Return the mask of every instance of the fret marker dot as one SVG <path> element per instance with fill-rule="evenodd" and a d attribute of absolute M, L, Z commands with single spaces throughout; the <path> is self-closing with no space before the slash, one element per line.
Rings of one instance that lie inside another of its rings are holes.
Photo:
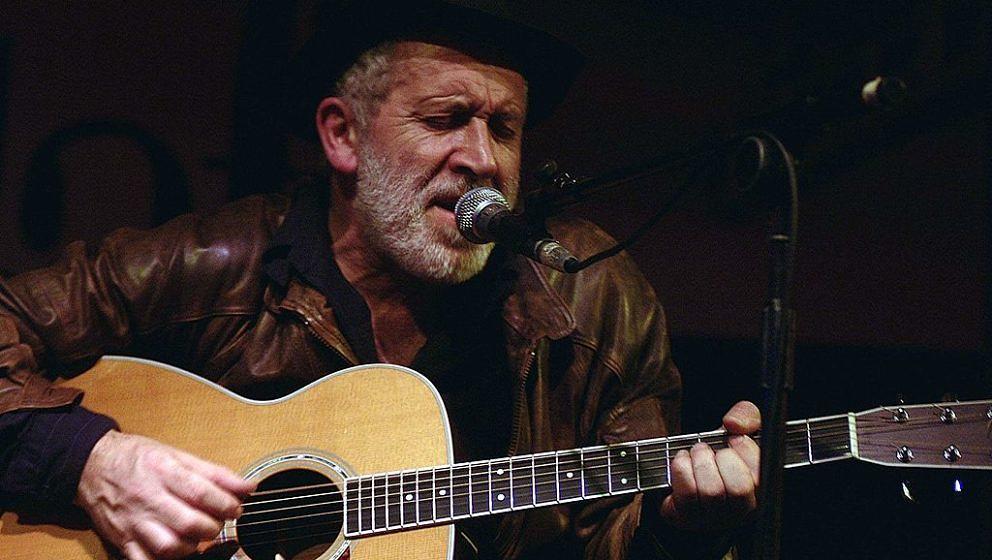
<path fill-rule="evenodd" d="M 503 501 L 505 497 L 504 494 L 501 493 L 497 495 L 497 500 L 499 501 Z"/>
<path fill-rule="evenodd" d="M 500 468 L 501 469 L 497 469 L 496 473 L 498 474 L 496 475 L 502 475 L 504 474 L 504 470 Z"/>
<path fill-rule="evenodd" d="M 446 495 L 446 490 L 443 489 L 439 491 L 439 494 L 442 496 Z"/>
<path fill-rule="evenodd" d="M 411 494 L 407 494 L 405 497 L 406 500 L 408 501 L 412 501 L 413 499 L 413 495 Z"/>
<path fill-rule="evenodd" d="M 567 478 L 573 478 L 573 476 L 574 476 L 572 472 L 567 472 L 566 475 Z"/>
<path fill-rule="evenodd" d="M 627 478 L 621 478 L 621 483 L 625 485 L 628 481 Z"/>
<path fill-rule="evenodd" d="M 623 450 L 619 452 L 621 457 L 626 457 L 627 453 L 627 452 Z"/>

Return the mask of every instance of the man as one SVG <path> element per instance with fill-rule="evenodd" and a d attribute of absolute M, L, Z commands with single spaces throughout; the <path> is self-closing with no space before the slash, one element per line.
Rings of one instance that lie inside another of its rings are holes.
<path fill-rule="evenodd" d="M 337 21 L 337 48 L 316 40 L 302 58 L 305 80 L 327 81 L 314 75 L 318 56 L 353 61 L 333 89 L 308 88 L 302 98 L 321 92 L 309 109 L 332 174 L 330 185 L 302 188 L 291 202 L 277 196 L 239 201 L 209 218 L 182 217 L 151 232 L 117 231 L 93 257 L 74 244 L 61 264 L 7 281 L 0 289 L 0 424 L 5 439 L 0 486 L 4 508 L 38 511 L 76 501 L 102 535 L 131 559 L 182 557 L 213 536 L 253 488 L 235 473 L 145 438 L 115 431 L 111 420 L 84 410 L 73 391 L 48 385 L 41 373 L 78 371 L 102 353 L 126 351 L 172 363 L 254 398 L 274 398 L 341 367 L 375 361 L 414 366 L 433 380 L 445 398 L 452 421 L 457 461 L 654 437 L 677 430 L 680 381 L 668 353 L 665 320 L 651 290 L 627 256 L 619 256 L 572 277 L 552 272 L 487 245 L 470 245 L 457 232 L 452 212 L 456 199 L 474 185 L 489 185 L 518 200 L 521 138 L 527 118 L 547 110 L 562 89 L 561 46 L 548 37 L 487 13 L 426 1 L 386 12 L 358 8 Z M 753 440 L 738 434 L 718 453 L 700 444 L 673 457 L 671 496 L 628 496 L 517 513 L 458 526 L 462 549 L 503 558 L 720 556 L 727 546 L 726 537 L 754 507 L 758 452 Z M 550 227 L 579 254 L 591 253 L 611 241 L 589 223 L 561 222 Z M 723 420 L 729 432 L 746 435 L 759 427 L 756 408 L 741 402 Z M 361 30 L 352 43 L 342 40 L 348 27 Z"/>

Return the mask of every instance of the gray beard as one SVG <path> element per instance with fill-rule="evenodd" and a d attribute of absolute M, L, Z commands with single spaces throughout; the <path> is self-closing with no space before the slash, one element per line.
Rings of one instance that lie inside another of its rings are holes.
<path fill-rule="evenodd" d="M 437 284 L 458 284 L 471 278 L 483 270 L 494 244 L 476 245 L 464 239 L 458 231 L 450 228 L 432 228 L 425 213 L 431 200 L 441 193 L 456 193 L 460 196 L 475 184 L 466 179 L 430 182 L 429 173 L 402 162 L 389 162 L 379 157 L 371 147 L 366 146 L 359 154 L 356 184 L 355 207 L 365 241 L 387 264 L 408 275 L 425 282 Z"/>

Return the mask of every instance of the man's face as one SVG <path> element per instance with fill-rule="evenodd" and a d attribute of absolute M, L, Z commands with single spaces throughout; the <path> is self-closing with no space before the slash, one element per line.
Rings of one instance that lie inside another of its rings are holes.
<path fill-rule="evenodd" d="M 393 73 L 396 84 L 360 138 L 355 205 L 367 243 L 384 258 L 404 272 L 422 280 L 434 283 L 459 283 L 477 274 L 484 266 L 493 245 L 474 245 L 462 238 L 455 223 L 453 208 L 458 198 L 473 186 L 490 186 L 501 190 L 512 205 L 517 196 L 522 132 L 526 107 L 526 84 L 518 72 L 483 63 L 457 51 L 431 45 L 415 43 L 399 45 Z"/>

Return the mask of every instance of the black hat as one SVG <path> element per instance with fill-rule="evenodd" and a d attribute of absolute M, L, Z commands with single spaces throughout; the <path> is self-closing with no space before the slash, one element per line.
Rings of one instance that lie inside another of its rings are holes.
<path fill-rule="evenodd" d="M 463 0 L 457 3 L 438 0 L 358 0 L 324 5 L 314 34 L 293 61 L 288 73 L 285 101 L 289 128 L 301 137 L 312 140 L 316 138 L 313 122 L 315 110 L 321 100 L 331 94 L 338 79 L 356 60 L 361 53 L 385 41 L 414 40 L 451 47 L 484 60 L 518 71 L 528 82 L 528 124 L 544 119 L 563 98 L 582 65 L 582 55 L 568 44 L 523 22 L 504 2 Z"/>

